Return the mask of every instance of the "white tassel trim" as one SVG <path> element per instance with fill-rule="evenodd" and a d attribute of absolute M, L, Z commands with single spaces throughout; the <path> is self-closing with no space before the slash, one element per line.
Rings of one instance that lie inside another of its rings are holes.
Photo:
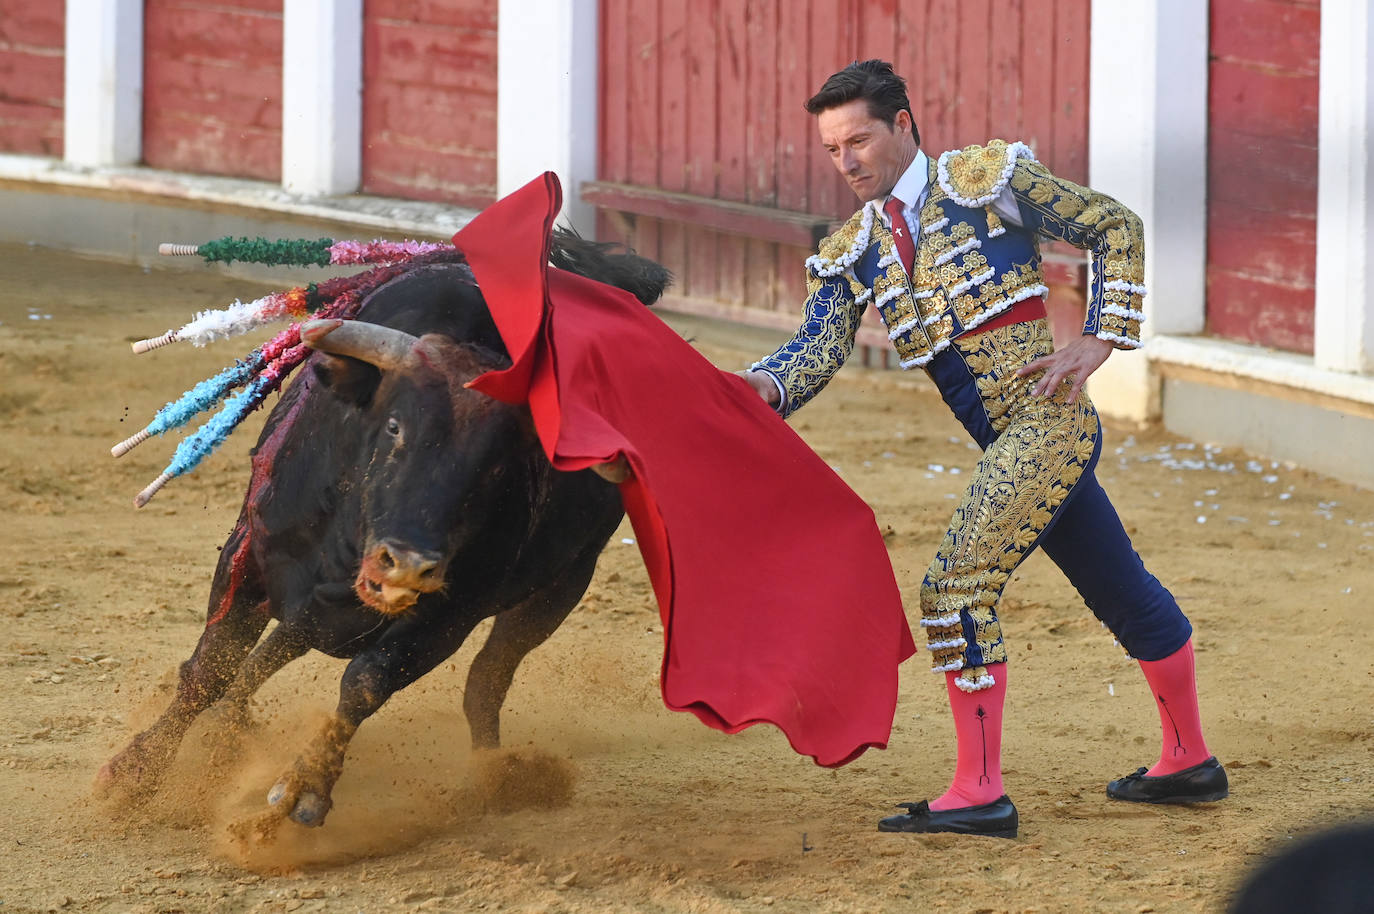
<path fill-rule="evenodd" d="M 932 297 L 936 291 L 935 289 L 926 289 L 913 293 L 913 300 L 919 300 Z"/>
<path fill-rule="evenodd" d="M 970 289 L 983 283 L 993 278 L 995 274 L 995 270 L 989 267 L 986 271 L 952 287 L 948 292 L 949 297 L 952 298 L 962 294 Z"/>
<path fill-rule="evenodd" d="M 960 636 L 959 638 L 947 641 L 937 642 L 932 642 L 927 644 L 927 649 L 931 651 L 946 649 L 962 648 L 967 646 L 967 640 Z"/>
<path fill-rule="evenodd" d="M 964 668 L 964 660 L 960 658 L 942 666 L 932 667 L 932 673 L 943 673 L 956 671 Z"/>
<path fill-rule="evenodd" d="M 972 682 L 968 682 L 962 678 L 955 678 L 955 684 L 961 691 L 968 692 L 973 692 L 983 690 L 990 688 L 996 684 L 994 678 L 989 674 L 985 673 Z"/>
<path fill-rule="evenodd" d="M 943 313 L 934 313 L 925 318 L 922 322 L 922 326 L 928 327 L 940 321 L 946 315 Z"/>
<path fill-rule="evenodd" d="M 1031 297 L 1048 295 L 1048 288 L 1042 284 L 1029 287 L 1025 287 L 1002 301 L 973 318 L 964 326 L 965 332 L 974 329 L 983 323 L 997 316 L 1010 308 L 1014 305 Z"/>
<path fill-rule="evenodd" d="M 861 305 L 868 301 L 872 296 L 872 289 L 865 288 L 862 292 L 855 296 L 855 303 Z"/>
<path fill-rule="evenodd" d="M 1006 230 L 1005 226 L 999 225 L 998 227 L 988 232 L 988 237 L 993 238 L 1005 234 Z"/>
<path fill-rule="evenodd" d="M 1145 285 L 1131 283 L 1124 280 L 1111 280 L 1104 283 L 1103 287 L 1105 290 L 1122 291 L 1143 296 L 1147 294 L 1147 289 Z"/>
<path fill-rule="evenodd" d="M 948 225 L 949 221 L 948 217 L 942 217 L 942 218 L 928 225 L 922 227 L 922 234 L 932 234 L 938 231 Z"/>
<path fill-rule="evenodd" d="M 819 253 L 807 258 L 804 265 L 819 277 L 828 278 L 845 272 L 857 261 L 869 245 L 875 210 L 875 203 L 866 204 L 862 212 L 860 228 L 850 249 L 835 259 L 824 258 Z"/>
<path fill-rule="evenodd" d="M 931 619 L 923 618 L 919 621 L 920 626 L 924 628 L 940 628 L 951 627 L 961 623 L 960 615 L 957 611 L 944 616 L 936 617 Z"/>
<path fill-rule="evenodd" d="M 981 241 L 975 237 L 964 243 L 952 248 L 939 256 L 934 262 L 934 266 L 938 267 L 950 262 L 956 257 L 971 250 L 981 248 Z"/>
<path fill-rule="evenodd" d="M 875 307 L 880 307 L 890 301 L 900 296 L 905 290 L 903 286 L 899 284 L 895 284 L 875 300 Z"/>
<path fill-rule="evenodd" d="M 1116 334 L 1105 331 L 1100 331 L 1095 334 L 1097 338 L 1119 344 L 1127 348 L 1137 349 L 1142 347 L 1142 342 L 1135 340 Z"/>
<path fill-rule="evenodd" d="M 921 356 L 900 362 L 899 366 L 904 370 L 921 367 L 929 363 L 933 358 L 950 345 L 950 339 L 942 339 L 933 347 L 932 351 Z"/>
<path fill-rule="evenodd" d="M 882 256 L 877 263 L 877 268 L 883 270 L 893 264 L 898 262 L 898 258 L 895 253 Z"/>
<path fill-rule="evenodd" d="M 914 318 L 899 325 L 891 330 L 889 334 L 889 340 L 895 341 L 900 336 L 916 328 L 920 323 L 919 318 Z"/>
<path fill-rule="evenodd" d="M 937 162 L 937 180 L 940 186 L 952 200 L 966 207 L 975 208 L 988 204 L 998 196 L 1011 178 L 1017 160 L 1021 158 L 1035 160 L 1032 150 L 1021 141 L 1007 145 L 1007 158 L 998 179 L 988 193 L 978 198 L 969 198 L 959 195 L 950 185 L 948 171 L 948 162 L 951 157 L 960 154 L 963 150 L 952 150 L 942 153 Z"/>
<path fill-rule="evenodd" d="M 1122 306 L 1113 304 L 1106 304 L 1101 308 L 1102 313 L 1120 317 L 1129 320 L 1134 320 L 1141 323 L 1145 322 L 1146 316 L 1144 313 L 1137 310 Z"/>

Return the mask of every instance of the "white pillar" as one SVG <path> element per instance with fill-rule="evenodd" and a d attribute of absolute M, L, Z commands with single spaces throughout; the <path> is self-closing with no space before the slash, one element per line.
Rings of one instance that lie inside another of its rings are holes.
<path fill-rule="evenodd" d="M 131 165 L 141 160 L 143 49 L 143 0 L 66 0 L 65 15 L 64 103 L 64 158 L 70 163 L 87 166 Z"/>
<path fill-rule="evenodd" d="M 1208 37 L 1208 4 L 1194 0 L 1092 0 L 1089 106 L 1089 182 L 1094 189 L 1120 199 L 1144 221 L 1146 261 L 1145 335 L 1200 333 L 1205 327 Z M 1107 413 L 1137 420 L 1152 418 L 1159 412 L 1158 383 L 1141 354 L 1117 353 L 1094 376 L 1089 388 L 1095 401 Z"/>
<path fill-rule="evenodd" d="M 546 171 L 556 172 L 564 188 L 563 219 L 588 237 L 594 236 L 595 210 L 580 200 L 579 184 L 596 178 L 598 117 L 598 0 L 500 0 L 498 16 L 498 115 L 497 172 L 498 194 L 504 196 Z"/>
<path fill-rule="evenodd" d="M 1367 371 L 1374 367 L 1374 163 L 1369 132 L 1374 129 L 1374 22 L 1367 0 L 1325 0 L 1321 9 L 1319 117 L 1319 181 L 1318 185 L 1315 338 L 1314 363 L 1319 368 L 1347 372 Z"/>
<path fill-rule="evenodd" d="M 345 194 L 358 190 L 361 176 L 362 68 L 363 0 L 284 0 L 283 31 L 282 183 L 287 190 L 308 195 Z"/>

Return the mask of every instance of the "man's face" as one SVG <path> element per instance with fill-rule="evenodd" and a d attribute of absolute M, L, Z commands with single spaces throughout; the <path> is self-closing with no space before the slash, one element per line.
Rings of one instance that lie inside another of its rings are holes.
<path fill-rule="evenodd" d="M 913 138 L 911 116 L 904 110 L 898 113 L 891 127 L 870 115 L 867 100 L 859 99 L 823 111 L 816 117 L 821 140 L 835 166 L 861 201 L 880 199 L 888 195 L 897 181 L 914 160 L 918 147 Z"/>

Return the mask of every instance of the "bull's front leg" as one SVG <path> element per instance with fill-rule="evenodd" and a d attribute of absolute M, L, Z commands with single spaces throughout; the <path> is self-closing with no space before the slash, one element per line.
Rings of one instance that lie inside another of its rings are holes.
<path fill-rule="evenodd" d="M 290 769 L 269 791 L 267 801 L 297 823 L 312 827 L 322 825 L 332 805 L 332 789 L 341 774 L 347 747 L 360 724 L 340 713 L 330 717 L 311 743 Z"/>
<path fill-rule="evenodd" d="M 152 725 L 137 735 L 99 770 L 96 780 L 97 792 L 111 798 L 121 794 L 139 798 L 154 793 L 177 753 L 184 736 L 199 715 L 219 698 L 238 664 L 251 648 L 265 626 L 268 616 L 264 604 L 246 611 L 240 624 L 222 624 L 206 628 L 193 656 L 180 666 L 176 691 L 170 705 Z"/>
<path fill-rule="evenodd" d="M 107 797 L 143 797 L 156 790 L 178 750 L 183 737 L 199 714 L 220 698 L 269 621 L 269 609 L 248 555 L 247 536 L 236 530 L 223 552 L 212 589 L 207 625 L 192 656 L 180 666 L 176 691 L 168 709 L 148 728 L 137 735 L 98 771 L 95 785 L 97 793 Z"/>
<path fill-rule="evenodd" d="M 347 747 L 362 722 L 378 710 L 391 695 L 408 686 L 453 654 L 462 644 L 481 616 L 440 596 L 422 600 L 411 614 L 395 623 L 377 644 L 353 658 L 345 669 L 340 688 L 340 700 L 335 712 L 292 766 L 269 791 L 268 801 L 281 814 L 300 824 L 313 827 L 321 826 L 333 805 L 331 793 L 342 771 Z"/>

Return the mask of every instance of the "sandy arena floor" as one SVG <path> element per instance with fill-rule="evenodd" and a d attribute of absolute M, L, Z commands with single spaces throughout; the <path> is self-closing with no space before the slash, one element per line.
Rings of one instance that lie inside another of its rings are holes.
<path fill-rule="evenodd" d="M 167 786 L 141 809 L 108 808 L 90 798 L 97 767 L 163 707 L 175 668 L 197 641 L 217 549 L 236 517 L 259 417 L 193 475 L 174 482 L 140 513 L 130 500 L 166 464 L 173 442 L 155 440 L 116 462 L 107 448 L 139 428 L 160 405 L 249 348 L 241 342 L 131 356 L 127 342 L 181 324 L 194 312 L 262 291 L 207 270 L 151 272 L 15 246 L 0 248 L 0 657 L 1 912 L 495 911 L 552 912 L 1219 911 L 1245 869 L 1304 830 L 1374 812 L 1374 686 L 1367 621 L 1374 581 L 1374 493 L 1158 432 L 1110 427 L 1100 472 L 1150 568 L 1175 591 L 1196 625 L 1199 673 L 1210 740 L 1231 774 L 1233 798 L 1211 808 L 1143 808 L 1107 801 L 1104 782 L 1152 761 L 1158 746 L 1158 721 L 1141 677 L 1047 560 L 1037 555 L 1018 572 L 1002 609 L 1014 663 L 1005 754 L 1008 787 L 1023 816 L 1017 841 L 879 835 L 873 825 L 895 803 L 940 793 L 953 761 L 953 739 L 941 684 L 918 662 L 907 663 L 891 748 L 830 772 L 792 754 L 776 730 L 724 736 L 663 707 L 656 689 L 662 629 L 628 525 L 611 542 L 583 605 L 519 673 L 504 716 L 508 746 L 576 778 L 570 803 L 549 807 L 547 784 L 531 783 L 525 808 L 502 812 L 483 791 L 459 705 L 469 649 L 387 705 L 356 737 L 325 829 L 284 828 L 273 844 L 244 847 L 228 839 L 228 824 L 260 811 L 268 787 L 335 700 L 340 663 L 316 656 L 297 662 L 265 686 L 237 753 L 211 752 L 212 719 L 192 730 Z M 849 369 L 794 421 L 803 434 L 877 510 L 904 593 L 912 597 L 975 455 L 927 382 L 914 376 Z M 774 337 L 670 317 L 715 362 L 734 369 L 765 350 Z"/>

